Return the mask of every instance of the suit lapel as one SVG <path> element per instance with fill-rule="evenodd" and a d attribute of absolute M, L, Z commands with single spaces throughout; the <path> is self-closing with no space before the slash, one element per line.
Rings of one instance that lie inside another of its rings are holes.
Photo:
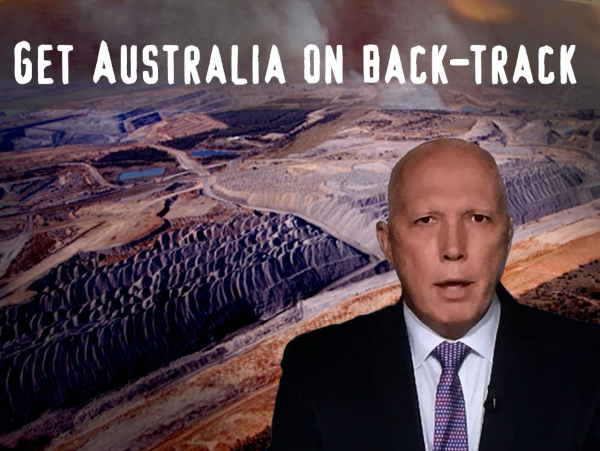
<path fill-rule="evenodd" d="M 424 451 L 424 447 L 418 401 L 411 355 L 403 313 L 403 305 L 401 301 L 390 307 L 390 315 L 382 315 L 382 321 L 373 337 L 374 344 L 373 348 L 374 352 L 373 363 L 371 368 L 372 386 L 374 392 L 375 412 L 379 415 L 389 442 L 388 450 L 397 450 Z"/>
<path fill-rule="evenodd" d="M 522 423 L 521 418 L 526 415 L 525 406 L 529 405 L 527 400 L 532 394 L 523 387 L 535 387 L 524 379 L 531 373 L 524 369 L 531 365 L 533 355 L 531 335 L 519 311 L 519 305 L 500 283 L 497 289 L 497 293 L 501 303 L 501 316 L 495 346 L 493 365 L 486 403 L 479 451 L 499 451 L 514 448 L 514 441 L 518 426 Z"/>

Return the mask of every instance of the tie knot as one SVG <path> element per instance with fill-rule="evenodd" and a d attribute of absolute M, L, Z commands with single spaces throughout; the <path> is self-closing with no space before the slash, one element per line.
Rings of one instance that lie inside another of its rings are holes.
<path fill-rule="evenodd" d="M 457 372 L 465 358 L 471 350 L 468 346 L 461 342 L 455 342 L 451 343 L 447 341 L 444 341 L 433 350 L 432 355 L 441 362 L 442 370 Z"/>

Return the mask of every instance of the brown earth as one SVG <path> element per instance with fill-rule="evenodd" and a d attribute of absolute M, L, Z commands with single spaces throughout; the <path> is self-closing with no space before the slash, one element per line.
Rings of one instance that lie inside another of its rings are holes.
<path fill-rule="evenodd" d="M 317 124 L 305 131 L 301 133 L 288 144 L 278 149 L 275 153 L 267 152 L 264 156 L 271 158 L 279 158 L 296 153 L 302 153 L 306 151 L 317 147 L 330 138 L 334 134 L 350 125 L 355 120 L 365 115 L 368 110 L 361 108 L 357 108 L 343 111 L 338 118 L 324 124 Z"/>
<path fill-rule="evenodd" d="M 513 295 L 517 296 L 539 285 L 575 268 L 582 263 L 586 263 L 600 256 L 600 232 L 580 238 L 568 243 L 552 247 L 528 259 L 509 264 L 506 268 L 502 281 L 509 289 Z"/>
<path fill-rule="evenodd" d="M 163 120 L 152 126 L 146 135 L 146 138 L 158 141 L 162 141 L 181 137 L 216 129 L 220 129 L 227 128 L 227 125 L 220 121 L 216 120 L 206 114 L 184 113 L 168 119 Z"/>
<path fill-rule="evenodd" d="M 287 329 L 281 334 L 256 345 L 237 358 L 247 359 L 251 353 L 257 356 L 251 359 L 260 364 L 257 368 L 270 382 L 248 397 L 229 403 L 211 415 L 170 435 L 153 449 L 163 451 L 200 449 L 203 445 L 208 450 L 226 450 L 233 449 L 237 443 L 264 430 L 270 423 L 280 370 L 278 366 L 285 344 L 297 334 L 333 323 L 342 322 L 355 316 L 373 311 L 396 301 L 401 292 L 399 284 L 371 291 L 365 294 L 348 299 L 329 311 Z M 563 273 L 600 256 L 600 232 L 553 248 L 548 248 L 536 254 L 531 258 L 516 262 L 507 267 L 502 280 L 509 290 L 516 296 L 531 288 L 556 277 Z M 234 360 L 222 364 L 228 367 Z M 205 377 L 200 373 L 199 379 Z"/>
<path fill-rule="evenodd" d="M 202 391 L 219 391 L 227 394 L 227 399 L 201 420 L 182 428 L 156 445 L 153 449 L 167 450 L 178 449 L 201 449 L 200 444 L 211 449 L 227 449 L 235 444 L 238 438 L 244 438 L 262 430 L 270 422 L 273 400 L 280 372 L 279 363 L 286 343 L 300 333 L 334 323 L 338 323 L 383 307 L 396 301 L 400 293 L 399 283 L 391 286 L 374 290 L 362 295 L 349 298 L 339 304 L 334 308 L 319 315 L 291 326 L 253 346 L 246 351 L 222 363 L 214 365 L 200 373 L 170 387 L 148 396 L 143 404 L 129 409 L 102 422 L 80 434 L 65 439 L 51 448 L 62 451 L 78 449 L 89 441 L 96 440 L 112 428 L 119 428 L 118 424 L 145 411 L 154 404 L 158 406 L 167 399 L 184 397 L 187 390 Z"/>
<path fill-rule="evenodd" d="M 26 245 L 10 264 L 4 275 L 2 276 L 2 280 L 10 281 L 17 275 L 31 268 L 41 260 L 47 257 L 55 246 L 57 241 L 56 233 L 48 232 L 34 234 L 32 238 L 28 241 Z"/>
<path fill-rule="evenodd" d="M 518 300 L 522 303 L 583 321 L 600 323 L 600 259 L 596 259 L 575 269 L 525 292 Z"/>

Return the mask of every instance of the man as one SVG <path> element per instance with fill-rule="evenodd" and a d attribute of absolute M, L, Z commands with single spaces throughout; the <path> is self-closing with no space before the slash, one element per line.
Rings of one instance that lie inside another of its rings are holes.
<path fill-rule="evenodd" d="M 383 253 L 396 270 L 402 286 L 402 299 L 396 304 L 346 322 L 301 335 L 287 345 L 281 365 L 283 370 L 273 415 L 271 451 L 296 450 L 416 450 L 420 451 L 467 450 L 600 450 L 600 332 L 596 325 L 582 323 L 518 304 L 499 282 L 507 259 L 513 233 L 512 220 L 508 215 L 505 189 L 493 157 L 477 146 L 458 139 L 441 139 L 421 144 L 401 159 L 391 173 L 388 195 L 389 210 L 388 223 L 377 223 L 377 235 Z"/>

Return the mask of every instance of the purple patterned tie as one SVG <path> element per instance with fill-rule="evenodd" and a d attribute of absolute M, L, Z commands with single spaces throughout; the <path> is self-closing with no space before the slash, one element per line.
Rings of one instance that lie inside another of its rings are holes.
<path fill-rule="evenodd" d="M 468 451 L 468 441 L 465 404 L 461 385 L 458 373 L 462 363 L 471 349 L 463 343 L 459 342 L 452 343 L 445 341 L 432 350 L 432 355 L 441 362 L 442 372 L 437 388 L 435 406 L 434 446 L 432 451 Z"/>

